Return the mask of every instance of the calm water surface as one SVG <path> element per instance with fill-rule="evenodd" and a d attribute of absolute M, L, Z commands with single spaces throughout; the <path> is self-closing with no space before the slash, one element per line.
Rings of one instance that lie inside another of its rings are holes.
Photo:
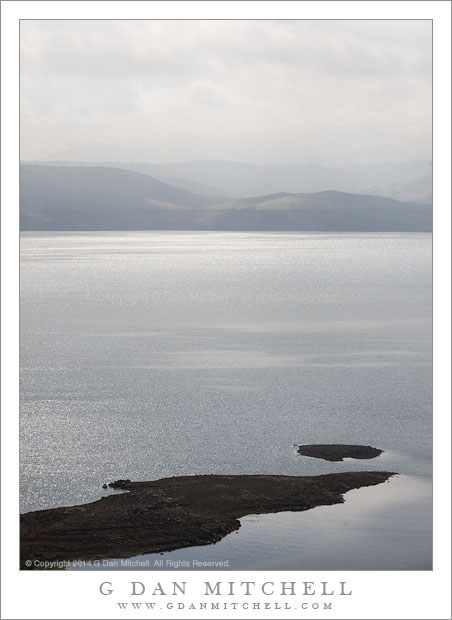
<path fill-rule="evenodd" d="M 375 536 L 380 558 L 373 568 L 396 567 L 397 556 L 405 568 L 430 567 L 431 382 L 431 234 L 338 234 L 123 232 L 119 233 L 24 233 L 21 237 L 21 510 L 26 511 L 93 501 L 102 495 L 101 484 L 116 479 L 149 480 L 166 476 L 204 473 L 305 475 L 365 468 L 359 460 L 333 463 L 296 455 L 294 443 L 368 443 L 386 451 L 380 458 L 364 462 L 366 469 L 387 469 L 403 475 L 379 487 L 349 493 L 343 506 L 318 508 L 307 513 L 245 518 L 241 530 L 214 546 L 202 548 L 203 555 L 224 544 L 234 568 L 269 567 L 260 549 L 264 538 L 275 569 L 299 565 L 303 547 L 303 567 L 327 569 L 329 565 L 317 534 L 309 558 L 297 532 L 315 527 L 331 529 L 330 511 L 349 510 L 351 520 L 346 529 L 351 540 L 358 541 L 362 530 Z M 417 542 L 410 555 L 396 531 L 376 534 L 388 517 L 368 508 L 377 499 Z M 284 547 L 274 531 L 285 532 L 291 543 Z M 272 557 L 272 543 L 287 550 Z M 349 562 L 360 567 L 364 553 Z M 416 500 L 417 510 L 407 509 Z M 230 545 L 231 536 L 241 544 Z"/>

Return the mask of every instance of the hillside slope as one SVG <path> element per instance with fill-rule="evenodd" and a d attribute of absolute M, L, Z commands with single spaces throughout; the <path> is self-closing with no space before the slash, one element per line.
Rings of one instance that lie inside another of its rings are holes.
<path fill-rule="evenodd" d="M 224 230 L 353 231 L 431 231 L 431 207 L 374 196 L 332 191 L 298 194 L 281 193 L 238 200 L 194 194 L 172 186 L 149 176 L 116 168 L 21 165 L 20 182 L 20 213 L 22 230 Z"/>
<path fill-rule="evenodd" d="M 216 196 L 249 197 L 285 192 L 296 193 L 314 193 L 327 190 L 335 190 L 350 193 L 378 195 L 404 201 L 406 200 L 423 204 L 432 204 L 432 165 L 430 160 L 422 160 L 336 167 L 305 163 L 273 164 L 254 164 L 217 160 L 190 161 L 181 163 L 113 162 L 103 161 L 99 163 L 86 161 L 69 161 L 64 157 L 65 161 L 54 161 L 50 160 L 39 162 L 46 165 L 93 166 L 103 166 L 130 170 L 146 174 L 191 192 Z"/>

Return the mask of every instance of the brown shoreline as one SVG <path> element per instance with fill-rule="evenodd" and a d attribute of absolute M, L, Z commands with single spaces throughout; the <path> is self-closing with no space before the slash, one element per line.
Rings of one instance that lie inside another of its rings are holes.
<path fill-rule="evenodd" d="M 88 504 L 31 512 L 21 515 L 21 568 L 27 568 L 25 561 L 41 560 L 45 561 L 105 558 L 124 558 L 147 553 L 163 552 L 185 547 L 215 543 L 241 526 L 238 519 L 249 514 L 260 514 L 284 511 L 303 511 L 322 505 L 329 505 L 344 502 L 343 494 L 352 489 L 380 484 L 395 474 L 391 472 L 363 471 L 328 474 L 316 476 L 244 475 L 202 475 L 167 478 L 149 482 L 118 481 L 109 485 L 129 492 L 108 496 Z"/>
<path fill-rule="evenodd" d="M 370 446 L 343 444 L 310 444 L 308 445 L 300 445 L 298 448 L 298 453 L 302 455 L 330 461 L 343 461 L 344 458 L 363 459 L 370 459 L 375 458 L 381 454 L 384 451 Z"/>

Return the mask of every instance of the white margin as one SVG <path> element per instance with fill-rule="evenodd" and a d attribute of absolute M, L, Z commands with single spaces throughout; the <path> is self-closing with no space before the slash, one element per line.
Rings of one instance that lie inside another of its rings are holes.
<path fill-rule="evenodd" d="M 450 5 L 449 1 L 372 2 L 39 2 L 2 1 L 2 254 L 2 584 L 2 618 L 158 618 L 199 617 L 199 612 L 161 610 L 157 616 L 152 612 L 118 612 L 112 600 L 99 594 L 98 588 L 101 581 L 113 581 L 123 592 L 131 580 L 155 582 L 157 575 L 129 572 L 82 573 L 18 571 L 18 301 L 19 297 L 18 266 L 18 129 L 19 117 L 18 94 L 18 19 L 51 19 L 60 18 L 155 19 L 176 18 L 313 19 L 433 19 L 434 29 L 434 473 L 434 570 L 427 572 L 373 572 L 309 573 L 305 572 L 249 573 L 166 573 L 160 580 L 166 583 L 170 580 L 187 581 L 192 592 L 199 592 L 204 580 L 244 581 L 347 581 L 353 590 L 351 599 L 337 601 L 334 611 L 306 612 L 305 618 L 336 618 L 403 619 L 450 618 L 450 269 L 450 172 L 451 168 L 450 145 L 450 74 Z M 226 611 L 202 616 L 206 618 L 300 618 L 300 612 L 257 612 L 241 610 L 237 613 Z M 235 597 L 237 603 L 247 597 Z"/>

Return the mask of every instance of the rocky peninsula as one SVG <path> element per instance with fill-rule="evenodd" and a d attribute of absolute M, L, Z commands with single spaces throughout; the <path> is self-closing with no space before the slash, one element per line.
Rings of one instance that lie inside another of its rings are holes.
<path fill-rule="evenodd" d="M 284 511 L 303 511 L 322 505 L 342 503 L 344 493 L 352 489 L 380 484 L 393 476 L 392 472 L 362 471 L 309 476 L 257 475 L 198 475 L 166 478 L 148 482 L 132 482 L 128 480 L 119 480 L 108 485 L 127 492 L 104 497 L 89 504 L 35 511 L 21 515 L 21 567 L 26 568 L 26 561 L 42 560 L 46 561 L 83 559 L 124 558 L 146 553 L 163 552 L 185 547 L 215 543 L 240 526 L 240 518 L 250 514 L 260 514 Z"/>

